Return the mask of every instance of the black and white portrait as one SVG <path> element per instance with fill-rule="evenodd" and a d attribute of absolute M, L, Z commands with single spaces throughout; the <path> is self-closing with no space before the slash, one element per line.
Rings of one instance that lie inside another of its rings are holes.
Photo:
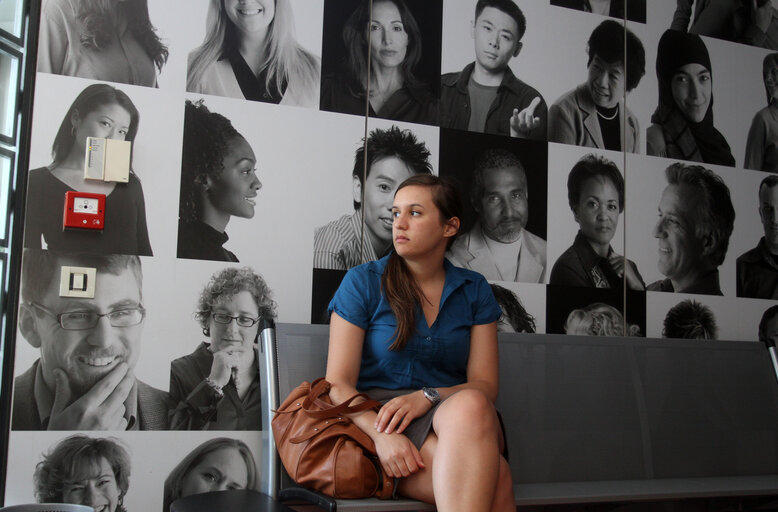
<path fill-rule="evenodd" d="M 549 109 L 549 141 L 617 151 L 640 152 L 640 127 L 636 116 L 627 108 L 625 100 L 627 94 L 636 88 L 645 72 L 645 54 L 643 46 L 638 37 L 621 23 L 614 20 L 605 20 L 593 30 L 587 41 L 587 80 L 558 98 Z"/>
<path fill-rule="evenodd" d="M 273 320 L 276 314 L 272 293 L 262 277 L 248 267 L 227 267 L 215 273 L 204 286 L 200 294 L 194 315 L 206 340 L 198 344 L 193 352 L 172 361 L 170 371 L 170 395 L 176 407 L 171 416 L 170 430 L 208 429 L 213 430 L 262 430 L 258 336 L 262 318 Z"/>
<path fill-rule="evenodd" d="M 623 289 L 597 289 L 575 288 L 548 285 L 547 290 L 547 332 L 574 335 L 605 336 L 646 336 L 645 292 L 627 290 L 625 303 Z"/>
<path fill-rule="evenodd" d="M 712 310 L 704 304 L 693 299 L 684 299 L 668 310 L 663 323 L 662 334 L 663 338 L 713 340 L 717 339 L 718 331 L 716 319 Z"/>
<path fill-rule="evenodd" d="M 157 77 L 165 65 L 169 54 L 167 46 L 154 27 L 154 20 L 150 20 L 148 0 L 129 2 L 105 2 L 97 0 L 44 0 L 41 7 L 40 35 L 37 66 L 39 72 L 49 73 L 149 87 L 157 87 Z"/>
<path fill-rule="evenodd" d="M 659 216 L 652 234 L 657 240 L 657 269 L 665 277 L 648 285 L 648 291 L 678 292 L 717 295 L 722 295 L 718 267 L 724 262 L 734 225 L 735 213 L 729 190 L 722 178 L 709 169 L 698 165 L 675 163 L 665 169 L 667 185 L 662 192 L 658 207 Z"/>
<path fill-rule="evenodd" d="M 738 256 L 736 263 L 737 281 L 736 293 L 738 297 L 745 297 L 778 300 L 778 176 L 772 174 L 765 177 L 758 186 L 758 211 L 763 231 L 763 235 L 755 247 Z"/>
<path fill-rule="evenodd" d="M 575 161 L 565 180 L 563 169 L 568 166 L 571 158 L 576 158 L 579 153 L 560 148 L 550 156 L 549 186 L 554 188 L 555 195 L 566 184 L 567 200 L 570 210 L 563 215 L 561 209 L 554 209 L 549 212 L 549 224 L 555 226 L 553 236 L 549 240 L 549 256 L 554 255 L 549 281 L 551 285 L 561 286 L 607 288 L 622 288 L 625 279 L 628 288 L 634 290 L 644 290 L 645 284 L 635 263 L 623 255 L 623 232 L 619 227 L 625 204 L 624 178 L 618 166 L 608 155 L 589 153 L 585 154 Z M 560 254 L 561 242 L 567 245 L 572 236 L 574 242 Z M 571 219 L 577 226 L 577 233 L 571 231 Z"/>
<path fill-rule="evenodd" d="M 767 172 L 778 172 L 778 53 L 772 53 L 764 56 L 762 71 L 767 105 L 759 110 L 753 117 L 748 134 L 744 163 L 744 168 L 759 170 Z"/>
<path fill-rule="evenodd" d="M 425 124 L 437 124 L 438 79 L 440 71 L 440 59 L 442 0 L 412 2 L 404 0 L 384 0 L 377 2 L 366 0 L 325 0 L 321 102 L 320 106 L 322 110 Z"/>
<path fill-rule="evenodd" d="M 778 13 L 772 0 L 756 0 L 752 2 L 742 2 L 731 0 L 710 1 L 696 0 L 678 0 L 670 26 L 673 30 L 693 33 L 733 42 L 746 44 L 778 51 Z"/>
<path fill-rule="evenodd" d="M 246 444 L 240 439 L 217 437 L 205 441 L 185 456 L 172 470 L 164 481 L 163 512 L 169 512 L 171 504 L 179 498 L 202 493 L 215 491 L 241 489 L 258 490 L 260 477 L 254 456 Z"/>
<path fill-rule="evenodd" d="M 454 178 L 459 182 L 462 201 L 469 204 L 463 216 L 460 234 L 446 254 L 454 265 L 478 271 L 491 281 L 513 281 L 535 283 L 545 282 L 547 270 L 546 257 L 546 143 L 475 134 L 452 130 L 442 130 L 441 143 L 441 175 Z"/>
<path fill-rule="evenodd" d="M 626 19 L 633 22 L 646 23 L 646 0 L 549 0 L 552 6 L 562 7 L 595 14 L 617 18 L 621 20 Z"/>
<path fill-rule="evenodd" d="M 52 160 L 47 165 L 30 170 L 28 181 L 28 196 L 47 205 L 64 205 L 66 192 L 73 191 L 104 194 L 106 198 L 104 229 L 99 231 L 87 230 L 63 230 L 62 208 L 35 208 L 28 210 L 25 220 L 25 246 L 58 250 L 126 254 L 152 256 L 143 188 L 131 160 L 128 183 L 85 179 L 84 166 L 88 137 L 127 141 L 134 145 L 142 116 L 127 92 L 108 84 L 94 83 L 80 91 L 65 112 L 50 146 Z"/>
<path fill-rule="evenodd" d="M 646 133 L 647 154 L 655 156 L 712 164 L 735 166 L 735 159 L 726 138 L 714 125 L 713 100 L 713 68 L 707 47 L 699 35 L 667 29 L 658 42 L 656 69 L 658 83 L 658 104 Z"/>
<path fill-rule="evenodd" d="M 353 160 L 354 164 L 351 174 L 351 187 L 354 211 L 316 229 L 314 236 L 313 268 L 346 270 L 354 266 L 381 258 L 392 248 L 392 222 L 391 209 L 397 187 L 408 177 L 418 174 L 433 174 L 433 166 L 430 151 L 424 141 L 417 137 L 414 132 L 396 125 L 385 128 L 374 128 L 356 149 Z"/>
<path fill-rule="evenodd" d="M 444 52 L 441 81 L 440 128 L 451 128 L 545 141 L 547 128 L 547 106 L 541 93 L 528 82 L 527 69 L 518 62 L 528 62 L 519 55 L 527 46 L 529 52 L 541 50 L 525 40 L 525 34 L 534 30 L 535 37 L 539 37 L 541 17 L 527 15 L 527 9 L 545 9 L 540 2 L 523 2 L 521 8 L 514 0 L 477 2 L 473 1 L 447 2 L 444 9 L 443 24 L 444 28 L 443 41 Z"/>
<path fill-rule="evenodd" d="M 83 434 L 76 434 L 62 440 L 43 454 L 35 469 L 33 480 L 36 500 L 41 503 L 67 503 L 85 505 L 102 512 L 127 512 L 123 501 L 129 489 L 132 462 L 126 445 L 117 438 L 90 437 Z"/>
<path fill-rule="evenodd" d="M 184 106 L 175 102 L 160 102 L 161 91 L 152 88 L 98 83 L 85 79 L 38 73 L 36 83 L 31 131 L 27 198 L 33 206 L 25 210 L 25 246 L 73 251 L 168 256 L 175 255 L 175 239 L 169 235 L 177 224 L 177 195 L 180 161 L 180 136 L 169 136 L 180 132 Z M 131 143 L 130 172 L 127 183 L 84 180 L 85 136 L 122 139 Z M 102 231 L 83 232 L 71 230 L 63 232 L 64 193 L 70 190 L 102 193 L 106 194 L 106 222 Z"/>
<path fill-rule="evenodd" d="M 498 322 L 498 332 L 533 333 L 542 333 L 545 329 L 545 318 L 544 301 L 538 301 L 538 295 L 545 299 L 545 287 L 540 285 L 521 283 L 510 283 L 504 282 L 500 284 L 490 283 L 492 291 L 502 311 L 502 315 Z"/>
<path fill-rule="evenodd" d="M 251 144 L 233 126 L 229 119 L 221 114 L 210 110 L 203 100 L 193 101 L 186 100 L 185 112 L 179 212 L 178 258 L 219 260 L 223 261 L 239 261 L 235 254 L 222 246 L 230 239 L 225 228 L 233 216 L 249 219 L 254 218 L 257 197 L 262 184 L 257 175 L 257 158 Z"/>
<path fill-rule="evenodd" d="M 146 313 L 143 302 L 141 262 L 137 256 L 72 254 L 25 248 L 22 269 L 22 303 L 19 310 L 19 331 L 38 357 L 28 369 L 21 366 L 21 351 L 17 351 L 17 376 L 14 381 L 12 428 L 17 430 L 166 430 L 171 403 L 168 393 L 147 384 L 136 377 L 135 370 L 141 351 L 143 326 Z M 62 265 L 95 268 L 94 298 L 61 297 L 59 287 Z"/>
<path fill-rule="evenodd" d="M 317 108 L 319 101 L 320 77 L 320 60 L 316 43 L 309 47 L 296 37 L 301 33 L 307 44 L 316 41 L 309 36 L 316 33 L 321 34 L 323 5 L 321 1 L 277 0 L 253 0 L 249 2 L 210 0 L 191 7 L 208 11 L 197 18 L 205 23 L 202 29 L 203 39 L 189 52 L 186 90 L 193 93 L 215 95 L 278 104 Z"/>

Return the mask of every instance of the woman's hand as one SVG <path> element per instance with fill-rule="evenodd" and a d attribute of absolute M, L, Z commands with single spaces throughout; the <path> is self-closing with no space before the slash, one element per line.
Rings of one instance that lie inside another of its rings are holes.
<path fill-rule="evenodd" d="M 214 383 L 220 387 L 226 386 L 233 375 L 236 375 L 242 359 L 247 349 L 240 347 L 230 347 L 226 349 L 219 350 L 213 353 L 213 360 L 209 377 Z"/>
<path fill-rule="evenodd" d="M 398 396 L 389 401 L 381 407 L 375 421 L 375 427 L 378 432 L 389 434 L 393 432 L 402 433 L 413 420 L 427 413 L 432 407 L 431 402 L 426 398 L 421 390 L 409 394 Z"/>
<path fill-rule="evenodd" d="M 628 288 L 634 290 L 643 290 L 644 286 L 631 265 L 625 264 L 626 259 L 614 251 L 608 259 L 611 266 L 618 276 L 626 279 Z"/>
<path fill-rule="evenodd" d="M 406 477 L 417 472 L 421 469 L 425 468 L 420 452 L 406 436 L 395 434 L 383 434 L 375 439 L 376 451 L 383 469 L 386 475 L 392 478 Z"/>

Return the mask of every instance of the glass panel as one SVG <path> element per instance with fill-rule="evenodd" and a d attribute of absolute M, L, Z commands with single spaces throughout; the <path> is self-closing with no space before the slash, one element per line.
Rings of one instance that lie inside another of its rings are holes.
<path fill-rule="evenodd" d="M 0 245 L 4 246 L 8 245 L 9 212 L 10 208 L 9 200 L 9 196 L 14 170 L 14 153 L 0 149 Z"/>
<path fill-rule="evenodd" d="M 0 0 L 0 34 L 10 39 L 21 45 L 21 40 L 23 29 L 23 8 L 24 0 Z"/>
<path fill-rule="evenodd" d="M 21 60 L 21 55 L 11 48 L 4 45 L 0 45 L 0 140 L 11 144 L 15 144 L 17 108 L 19 93 L 19 71 Z M 2 0 L 0 0 L 0 5 L 2 5 Z"/>

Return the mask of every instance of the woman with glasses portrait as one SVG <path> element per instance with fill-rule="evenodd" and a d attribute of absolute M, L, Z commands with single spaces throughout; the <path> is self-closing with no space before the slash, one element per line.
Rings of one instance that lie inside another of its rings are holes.
<path fill-rule="evenodd" d="M 216 430 L 261 430 L 261 404 L 256 340 L 260 318 L 275 318 L 275 303 L 272 299 L 270 290 L 262 277 L 248 267 L 240 268 L 230 267 L 214 274 L 201 293 L 195 315 L 208 341 L 202 342 L 195 351 L 171 362 L 170 393 L 177 406 L 171 413 L 170 429 L 185 430 L 203 429 Z"/>

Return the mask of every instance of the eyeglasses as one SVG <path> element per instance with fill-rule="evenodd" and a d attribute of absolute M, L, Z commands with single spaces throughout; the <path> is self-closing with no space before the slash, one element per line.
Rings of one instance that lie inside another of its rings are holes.
<path fill-rule="evenodd" d="M 61 313 L 56 313 L 52 311 L 40 304 L 33 302 L 30 304 L 37 309 L 57 319 L 61 328 L 65 330 L 85 330 L 94 328 L 102 317 L 107 317 L 111 326 L 116 327 L 128 327 L 137 325 L 141 323 L 145 316 L 145 309 L 141 306 L 130 308 L 120 309 L 101 314 L 91 311 L 77 311 Z"/>
<path fill-rule="evenodd" d="M 261 317 L 255 318 L 243 315 L 236 316 L 232 316 L 228 314 L 222 313 L 213 313 L 212 311 L 211 316 L 215 322 L 221 324 L 225 325 L 230 324 L 231 320 L 236 320 L 238 326 L 245 327 L 250 327 L 257 323 Z"/>

